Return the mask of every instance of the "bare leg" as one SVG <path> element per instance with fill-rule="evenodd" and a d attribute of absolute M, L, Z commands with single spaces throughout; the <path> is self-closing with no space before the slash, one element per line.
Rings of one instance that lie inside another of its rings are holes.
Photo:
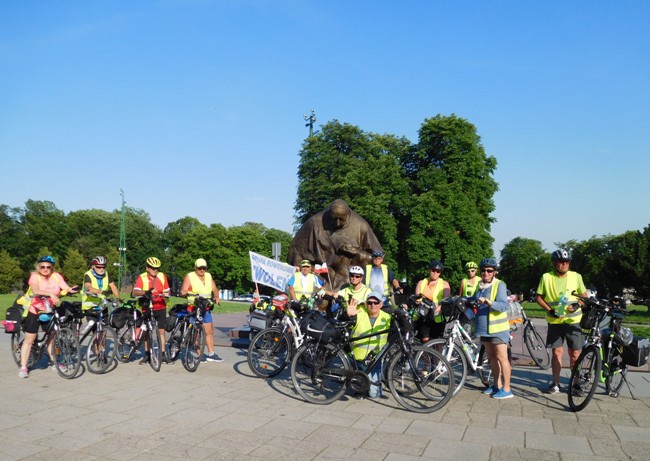
<path fill-rule="evenodd" d="M 496 359 L 498 362 L 501 372 L 500 378 L 503 382 L 503 390 L 509 393 L 510 389 L 511 369 L 510 363 L 508 359 L 508 344 L 494 344 Z"/>
<path fill-rule="evenodd" d="M 552 349 L 552 368 L 553 384 L 559 384 L 560 380 L 560 375 L 562 366 L 563 348 L 562 346 Z"/>
<path fill-rule="evenodd" d="M 26 333 L 23 343 L 21 347 L 21 361 L 20 368 L 27 368 L 27 364 L 31 350 L 33 344 L 37 337 L 37 333 Z"/>
<path fill-rule="evenodd" d="M 210 323 L 203 323 L 203 327 L 206 334 L 206 339 L 207 355 L 211 355 L 214 354 L 214 345 L 213 326 L 213 322 L 208 322 Z"/>

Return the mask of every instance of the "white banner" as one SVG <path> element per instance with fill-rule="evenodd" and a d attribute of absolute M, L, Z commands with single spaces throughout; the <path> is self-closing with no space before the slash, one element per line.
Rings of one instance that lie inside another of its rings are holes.
<path fill-rule="evenodd" d="M 253 281 L 273 288 L 279 291 L 285 292 L 288 281 L 295 274 L 295 268 L 290 265 L 261 255 L 253 252 L 249 251 L 252 276 Z"/>

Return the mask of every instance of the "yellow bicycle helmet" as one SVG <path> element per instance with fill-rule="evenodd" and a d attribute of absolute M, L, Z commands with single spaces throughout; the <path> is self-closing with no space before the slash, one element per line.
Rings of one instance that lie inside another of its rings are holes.
<path fill-rule="evenodd" d="M 158 268 L 161 266 L 161 262 L 158 258 L 154 257 L 148 257 L 146 261 L 146 265 L 153 268 Z"/>
<path fill-rule="evenodd" d="M 478 265 L 474 261 L 470 261 L 465 264 L 465 269 L 466 271 L 470 269 L 478 269 Z"/>

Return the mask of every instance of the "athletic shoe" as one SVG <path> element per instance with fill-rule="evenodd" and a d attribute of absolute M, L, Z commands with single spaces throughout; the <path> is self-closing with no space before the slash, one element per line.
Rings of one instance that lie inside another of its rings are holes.
<path fill-rule="evenodd" d="M 29 377 L 29 372 L 27 368 L 21 368 L 19 372 L 18 376 L 20 379 L 24 379 Z"/>
<path fill-rule="evenodd" d="M 219 357 L 216 353 L 213 353 L 213 354 L 205 356 L 205 361 L 208 362 L 215 362 L 220 363 L 218 362 L 223 362 L 223 359 Z"/>
<path fill-rule="evenodd" d="M 499 390 L 496 386 L 491 386 L 482 391 L 483 394 L 487 395 L 491 395 L 495 394 L 500 391 Z"/>
<path fill-rule="evenodd" d="M 506 399 L 513 398 L 513 394 L 512 391 L 505 391 L 504 389 L 500 389 L 499 391 L 492 395 L 492 398 L 497 399 Z"/>
<path fill-rule="evenodd" d="M 140 361 L 139 363 L 140 365 L 147 364 L 150 362 L 150 357 L 145 355 Z"/>
<path fill-rule="evenodd" d="M 572 395 L 578 397 L 584 397 L 584 391 L 580 385 L 574 385 L 572 391 Z M 610 394 L 611 395 L 612 395 L 611 391 Z"/>
<path fill-rule="evenodd" d="M 553 383 L 551 383 L 551 385 L 543 391 L 544 393 L 551 394 L 558 394 L 560 393 L 560 389 L 559 384 Z"/>

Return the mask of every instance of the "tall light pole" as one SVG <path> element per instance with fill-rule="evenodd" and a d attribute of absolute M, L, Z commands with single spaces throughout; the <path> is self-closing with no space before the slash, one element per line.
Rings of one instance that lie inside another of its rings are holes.
<path fill-rule="evenodd" d="M 310 115 L 306 115 L 306 114 L 303 116 L 304 120 L 308 122 L 304 125 L 309 128 L 309 136 L 311 137 L 313 134 L 313 126 L 316 121 L 315 111 L 313 110 L 312 109 Z"/>
<path fill-rule="evenodd" d="M 124 193 L 122 189 L 120 189 L 121 198 L 122 198 L 121 210 L 120 233 L 119 255 L 118 270 L 118 290 L 121 291 L 122 289 L 122 282 L 126 274 L 126 234 L 125 211 L 125 206 Z"/>

